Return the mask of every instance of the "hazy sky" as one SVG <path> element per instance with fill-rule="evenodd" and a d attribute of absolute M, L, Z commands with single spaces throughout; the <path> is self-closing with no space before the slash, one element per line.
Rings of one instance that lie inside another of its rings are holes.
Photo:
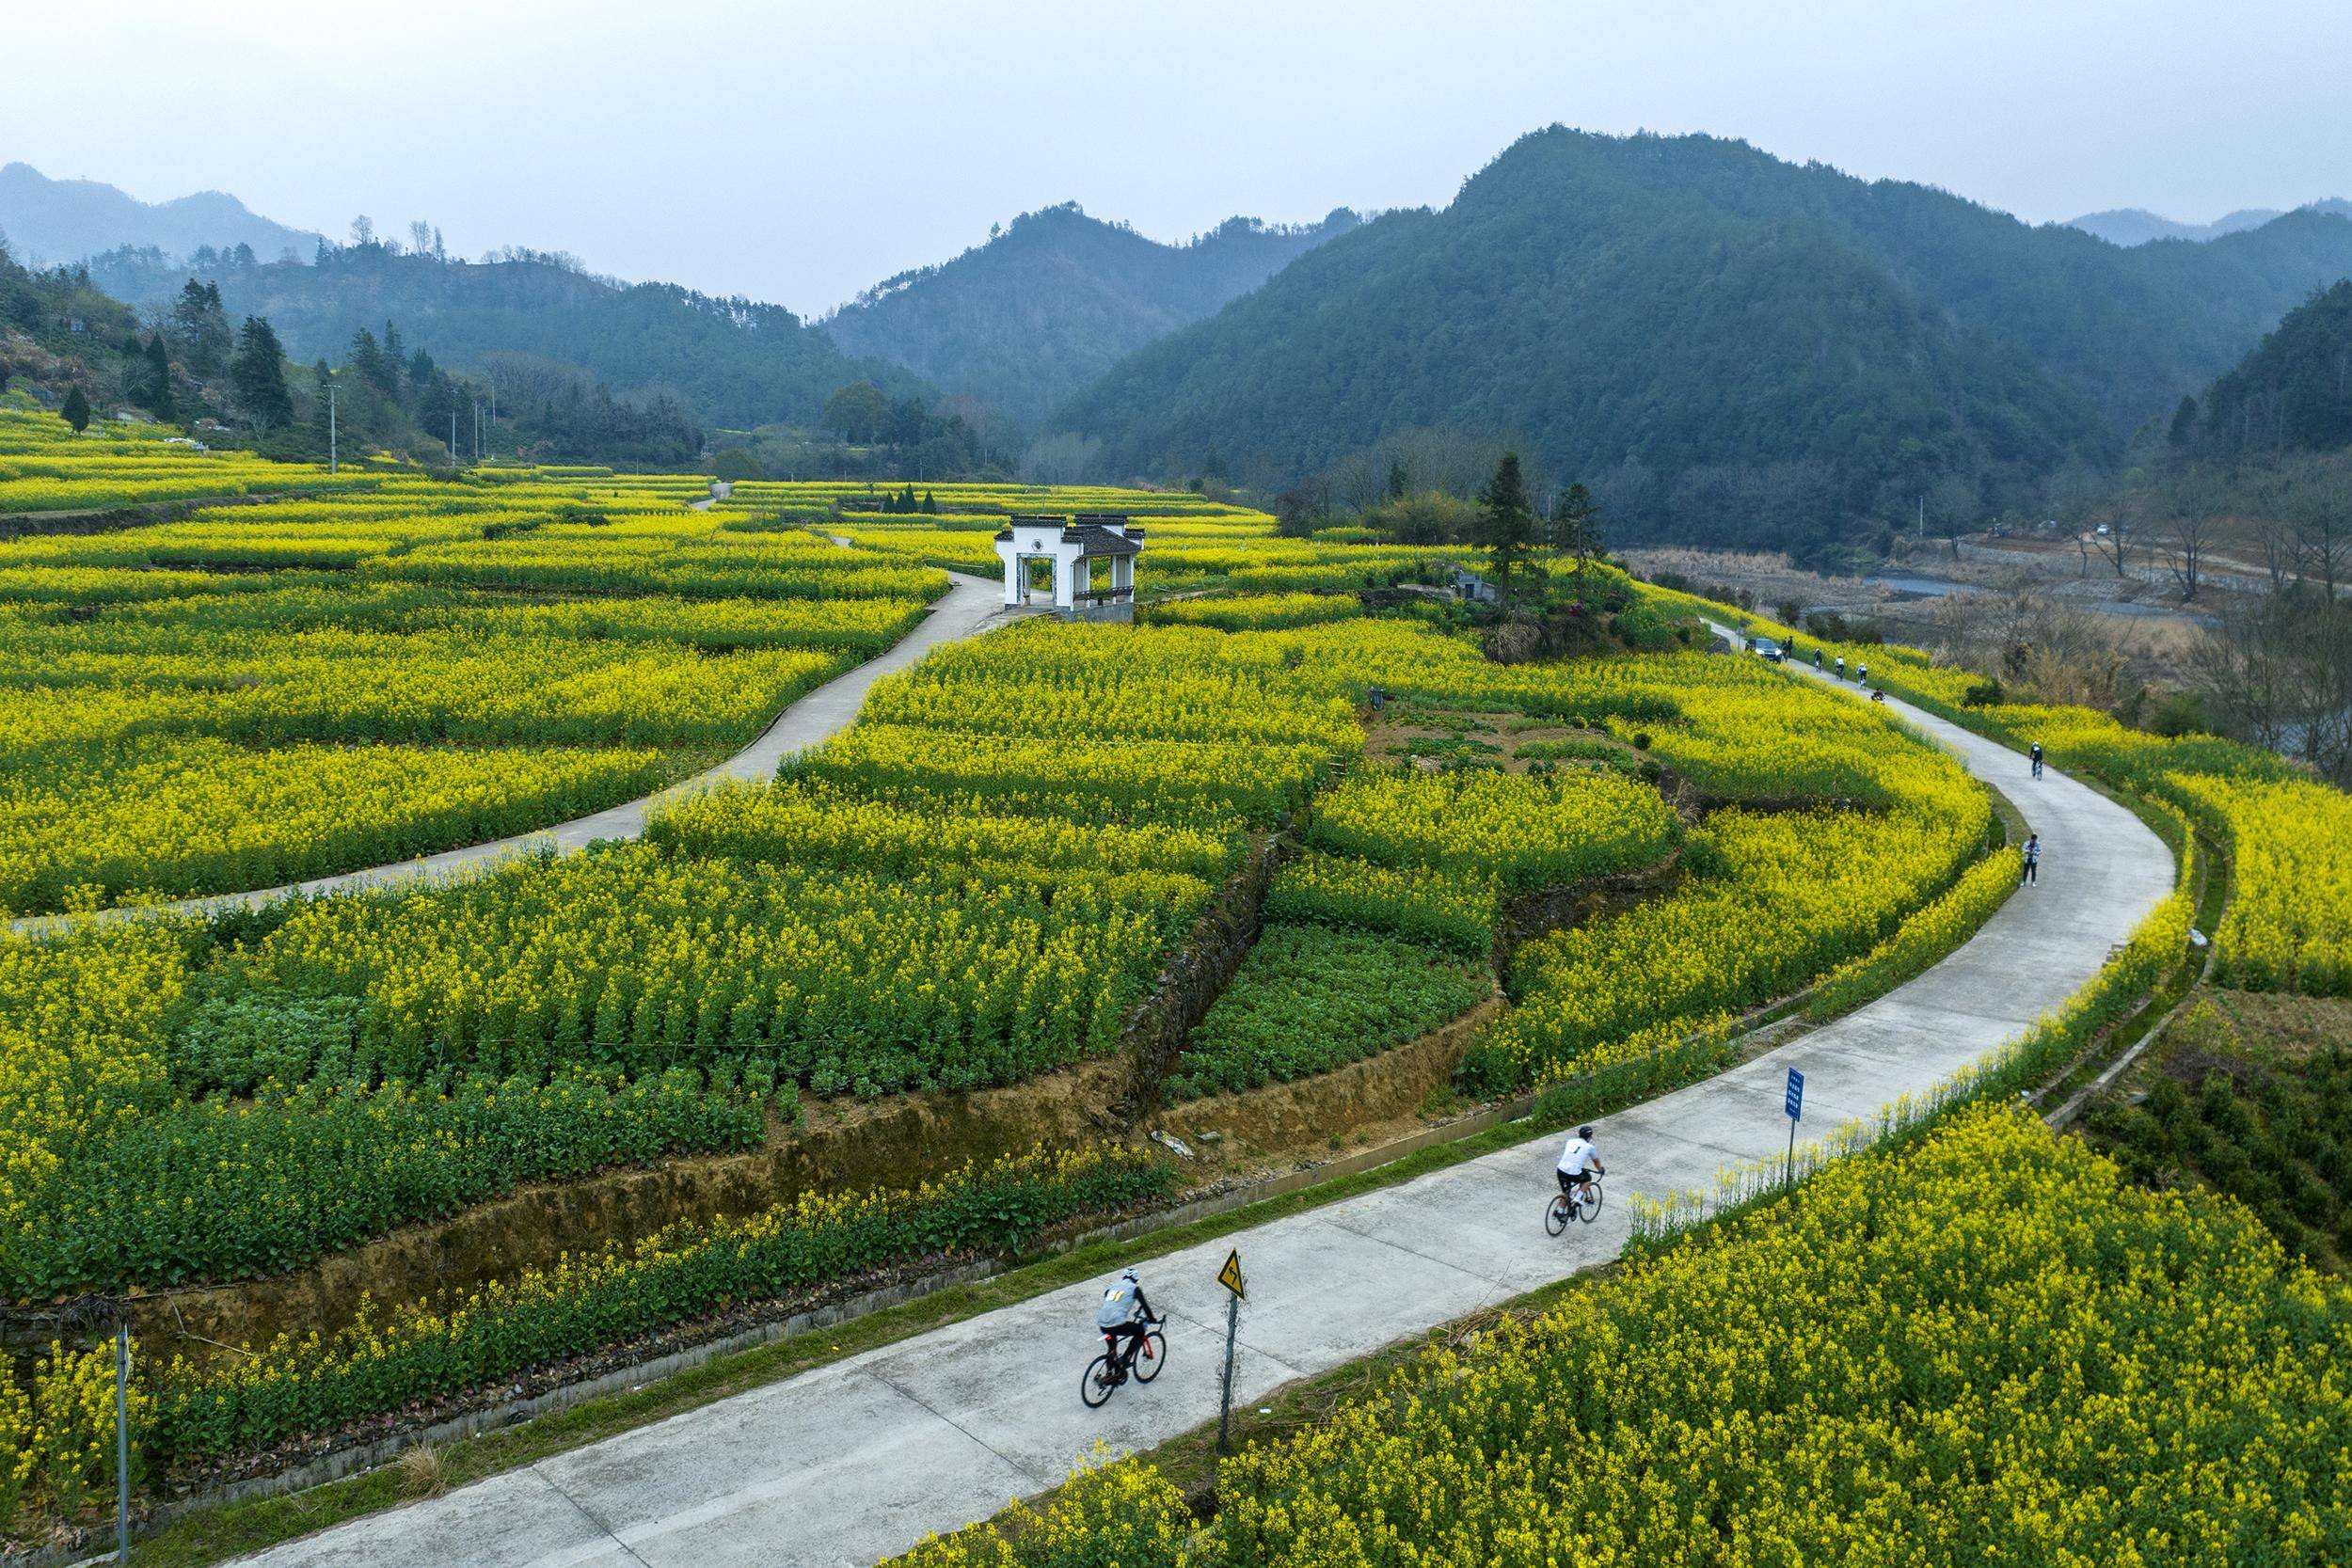
<path fill-rule="evenodd" d="M 1498 0 L 1003 3 L 841 0 L 823 6 L 721 0 L 406 0 L 355 6 L 281 0 L 116 0 L 78 7 L 9 0 L 0 33 L 0 160 L 109 182 L 151 201 L 215 186 L 276 219 L 342 237 L 355 212 L 393 236 L 425 216 L 464 254 L 508 243 L 575 251 L 597 270 L 823 309 L 892 272 L 946 258 L 1020 211 L 1070 199 L 1158 238 L 1182 238 L 1235 213 L 1304 221 L 1332 209 L 1445 203 L 1467 176 L 1520 133 L 1554 121 L 1604 132 L 1702 130 L 1743 138 L 1779 155 L 1938 184 L 2040 222 L 2129 204 L 2192 220 L 2352 192 L 2352 8 L 2344 0 Z"/>

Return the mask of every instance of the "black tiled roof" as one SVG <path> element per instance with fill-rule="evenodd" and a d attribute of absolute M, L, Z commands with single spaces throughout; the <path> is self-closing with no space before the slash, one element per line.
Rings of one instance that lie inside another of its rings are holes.
<path fill-rule="evenodd" d="M 1139 541 L 1120 534 L 1098 524 L 1083 524 L 1066 528 L 1061 534 L 1061 542 L 1080 544 L 1084 554 L 1090 556 L 1120 556 L 1139 554 L 1142 546 Z"/>

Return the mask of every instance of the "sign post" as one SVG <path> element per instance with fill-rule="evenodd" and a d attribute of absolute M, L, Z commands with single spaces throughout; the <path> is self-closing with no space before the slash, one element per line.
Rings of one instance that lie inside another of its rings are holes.
<path fill-rule="evenodd" d="M 1217 1275 L 1217 1282 L 1229 1291 L 1228 1335 L 1223 1370 L 1217 1449 L 1220 1453 L 1228 1451 L 1231 1400 L 1233 1371 L 1239 1302 L 1246 1296 L 1246 1286 L 1236 1248 L 1232 1250 Z"/>
<path fill-rule="evenodd" d="M 1789 1135 L 1788 1149 L 1785 1170 L 1785 1186 L 1793 1186 L 1793 1145 L 1802 1107 L 1804 1081 L 1803 1073 L 1791 1067 L 1788 1070 L 1785 1093 L 1785 1112 L 1789 1120 Z"/>

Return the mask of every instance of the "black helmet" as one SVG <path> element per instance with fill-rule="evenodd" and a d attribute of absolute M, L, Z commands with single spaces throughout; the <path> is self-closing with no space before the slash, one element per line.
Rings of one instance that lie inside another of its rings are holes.
<path fill-rule="evenodd" d="M 1586 1124 L 1579 1129 L 1578 1137 L 1590 1141 L 1594 1134 L 1594 1128 Z"/>

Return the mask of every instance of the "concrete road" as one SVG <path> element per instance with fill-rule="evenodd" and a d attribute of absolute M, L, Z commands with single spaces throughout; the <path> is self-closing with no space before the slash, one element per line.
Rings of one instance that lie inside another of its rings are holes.
<path fill-rule="evenodd" d="M 1081 1407 L 1077 1383 L 1098 1344 L 1090 1325 L 1104 1280 L 1072 1287 L 786 1380 L 433 1499 L 280 1546 L 247 1560 L 269 1568 L 616 1565 L 664 1568 L 871 1563 L 1057 1484 L 1101 1442 L 1120 1450 L 1148 1448 L 1215 1416 L 1225 1297 L 1213 1279 L 1229 1245 L 1238 1245 L 1250 1281 L 1235 1381 L 1240 1402 L 1615 1256 L 1626 1239 L 1626 1196 L 1704 1187 L 1724 1164 L 1780 1154 L 1788 1134 L 1781 1096 L 1788 1068 L 1806 1073 L 1805 1128 L 1821 1132 L 1937 1080 L 2010 1039 L 2078 990 L 2172 885 L 2169 850 L 2134 815 L 2053 770 L 2036 784 L 2018 754 L 1920 712 L 1904 715 L 2016 800 L 2046 846 L 2041 886 L 2021 891 L 1958 953 L 1882 1000 L 1724 1075 L 1607 1118 L 1597 1138 L 1611 1169 L 1611 1201 L 1597 1222 L 1549 1239 L 1540 1225 L 1556 1148 L 1549 1137 L 1150 1262 L 1146 1291 L 1168 1314 L 1169 1369 L 1152 1386 L 1121 1388 L 1099 1413 Z"/>
<path fill-rule="evenodd" d="M 572 851 L 598 840 L 628 840 L 642 836 L 649 809 L 666 798 L 721 782 L 770 780 L 784 757 L 829 738 L 852 723 L 872 685 L 882 675 L 906 668 L 935 647 L 993 628 L 1004 606 L 998 586 L 951 573 L 949 592 L 931 606 L 924 620 L 894 647 L 811 690 L 784 709 L 750 746 L 711 768 L 667 789 L 576 819 L 501 840 L 458 847 L 430 855 L 278 887 L 187 899 L 136 910 L 110 910 L 83 919 L 111 920 L 161 912 L 206 915 L 228 910 L 258 908 L 289 895 L 402 887 L 474 873 L 512 858 L 548 850 Z M 10 922 L 11 931 L 39 936 L 68 924 L 70 916 L 24 917 Z"/>

